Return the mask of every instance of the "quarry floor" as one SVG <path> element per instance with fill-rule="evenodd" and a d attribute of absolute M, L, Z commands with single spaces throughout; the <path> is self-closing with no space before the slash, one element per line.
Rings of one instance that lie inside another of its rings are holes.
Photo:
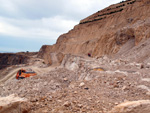
<path fill-rule="evenodd" d="M 30 64 L 26 65 L 21 65 L 10 67 L 2 71 L 0 75 L 0 96 L 3 97 L 13 94 L 22 98 L 26 98 L 28 100 L 30 107 L 30 112 L 33 113 L 106 113 L 111 110 L 115 106 L 126 101 L 145 100 L 150 100 L 150 76 L 149 71 L 150 65 L 145 63 L 145 64 L 133 62 L 129 62 L 126 60 L 116 59 L 118 60 L 112 60 L 106 57 L 98 58 L 92 58 L 77 56 L 73 56 L 69 55 L 64 58 L 65 62 L 58 66 L 57 65 L 49 66 L 43 64 L 43 60 L 39 59 L 34 60 Z M 28 78 L 21 80 L 15 80 L 15 73 L 21 68 L 28 70 L 32 70 L 38 73 L 36 76 Z M 101 69 L 103 70 L 96 70 Z"/>

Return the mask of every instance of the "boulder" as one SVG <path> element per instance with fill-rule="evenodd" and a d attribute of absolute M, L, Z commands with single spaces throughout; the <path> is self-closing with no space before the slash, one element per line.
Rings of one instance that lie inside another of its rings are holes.
<path fill-rule="evenodd" d="M 65 56 L 61 64 L 61 67 L 65 68 L 72 71 L 77 71 L 79 68 L 80 61 L 80 57 L 78 57 L 71 55 L 65 55 Z"/>
<path fill-rule="evenodd" d="M 27 104 L 27 100 L 23 98 L 17 97 L 14 96 L 16 95 L 9 95 L 11 96 L 4 97 L 0 97 L 0 113 L 29 113 L 29 108 L 30 107 L 26 106 L 30 104 Z"/>
<path fill-rule="evenodd" d="M 150 113 L 150 100 L 140 100 L 138 101 L 131 101 L 120 104 L 116 106 L 112 109 L 113 110 L 108 113 Z"/>

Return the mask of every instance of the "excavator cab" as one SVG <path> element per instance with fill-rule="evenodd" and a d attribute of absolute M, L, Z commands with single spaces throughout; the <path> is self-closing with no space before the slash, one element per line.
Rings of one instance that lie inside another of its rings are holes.
<path fill-rule="evenodd" d="M 16 79 L 20 80 L 18 79 L 24 79 L 24 78 L 37 75 L 35 72 L 26 72 L 26 70 L 22 69 L 21 69 L 17 72 L 16 77 Z"/>

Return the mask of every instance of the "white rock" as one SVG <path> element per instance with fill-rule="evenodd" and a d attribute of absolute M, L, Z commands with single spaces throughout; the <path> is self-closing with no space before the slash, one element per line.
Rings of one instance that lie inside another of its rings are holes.
<path fill-rule="evenodd" d="M 0 97 L 0 113 L 22 113 L 24 108 L 21 107 L 21 103 L 28 101 L 27 100 L 23 98 L 17 97 L 13 94 L 12 95 L 5 97 Z"/>
<path fill-rule="evenodd" d="M 79 86 L 80 87 L 82 87 L 86 84 L 83 82 L 81 82 Z"/>
<path fill-rule="evenodd" d="M 150 113 L 150 100 L 141 100 L 137 101 L 131 101 L 120 104 L 116 106 L 109 112 L 107 113 Z"/>
<path fill-rule="evenodd" d="M 68 107 L 72 104 L 71 103 L 67 101 L 63 104 L 63 106 Z"/>

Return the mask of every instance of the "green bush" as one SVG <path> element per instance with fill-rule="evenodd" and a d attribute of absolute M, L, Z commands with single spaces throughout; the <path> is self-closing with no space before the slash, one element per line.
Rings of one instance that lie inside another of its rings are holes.
<path fill-rule="evenodd" d="M 137 1 L 135 0 L 127 3 L 128 5 L 131 4 L 135 3 Z"/>
<path fill-rule="evenodd" d="M 79 24 L 83 24 L 96 21 L 101 20 L 107 18 L 105 17 L 101 18 L 100 18 L 89 21 L 86 21 Z"/>
<path fill-rule="evenodd" d="M 113 8 L 108 8 L 107 11 L 111 10 Z"/>
<path fill-rule="evenodd" d="M 122 1 L 119 3 L 124 3 L 126 1 Z"/>
<path fill-rule="evenodd" d="M 125 4 L 123 4 L 121 5 L 115 7 L 118 8 L 125 6 Z"/>

